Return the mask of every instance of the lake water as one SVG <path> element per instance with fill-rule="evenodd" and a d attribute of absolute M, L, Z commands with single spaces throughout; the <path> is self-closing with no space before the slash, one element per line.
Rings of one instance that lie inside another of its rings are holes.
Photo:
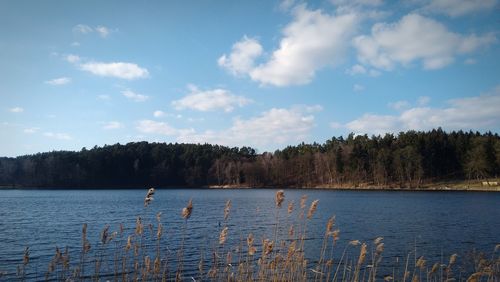
<path fill-rule="evenodd" d="M 27 277 L 32 280 L 42 279 L 53 256 L 56 246 L 63 249 L 68 246 L 73 263 L 78 260 L 81 247 L 81 230 L 84 223 L 88 224 L 88 236 L 94 251 L 98 250 L 99 233 L 107 223 L 110 227 L 110 234 L 118 229 L 121 222 L 125 228 L 125 234 L 133 233 L 137 216 L 142 216 L 144 223 L 156 223 L 155 214 L 162 211 L 162 221 L 165 231 L 161 252 L 168 255 L 174 262 L 182 237 L 184 222 L 179 214 L 189 199 L 193 200 L 193 213 L 187 223 L 185 232 L 184 267 L 187 277 L 196 273 L 200 254 L 205 254 L 209 262 L 211 249 L 217 245 L 223 220 L 225 203 L 229 198 L 232 202 L 228 225 L 228 245 L 236 246 L 251 232 L 259 243 L 261 238 L 273 238 L 276 216 L 274 201 L 275 189 L 244 190 L 162 189 L 156 191 L 155 200 L 145 209 L 143 203 L 146 189 L 128 190 L 0 190 L 0 272 L 5 272 L 0 281 L 16 278 L 16 267 L 22 263 L 24 247 L 30 246 L 31 259 L 27 271 Z M 307 242 L 306 255 L 313 261 L 321 246 L 326 223 L 330 216 L 336 215 L 336 228 L 340 229 L 340 238 L 333 254 L 338 257 L 349 240 L 372 242 L 374 238 L 382 236 L 385 242 L 384 261 L 391 262 L 405 257 L 416 248 L 417 256 L 424 255 L 429 262 L 446 261 L 450 254 L 458 253 L 461 258 L 465 252 L 475 249 L 491 253 L 495 245 L 500 243 L 500 193 L 450 192 L 412 192 L 296 190 L 285 190 L 285 203 L 279 215 L 282 228 L 298 216 L 300 197 L 306 193 L 309 205 L 312 200 L 319 199 L 318 211 L 307 224 Z M 294 200 L 295 209 L 288 219 L 286 208 L 287 202 Z M 110 271 L 111 267 L 107 265 L 102 269 Z"/>

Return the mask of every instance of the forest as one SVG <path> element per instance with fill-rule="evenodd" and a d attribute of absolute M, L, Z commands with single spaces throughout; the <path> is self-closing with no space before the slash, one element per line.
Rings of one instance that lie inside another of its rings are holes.
<path fill-rule="evenodd" d="M 417 131 L 402 132 L 396 135 L 372 136 L 351 134 L 346 137 L 334 137 L 321 144 L 301 144 L 270 152 L 257 153 L 255 149 L 248 147 L 230 147 L 207 144 L 192 144 L 135 142 L 126 144 L 107 145 L 90 149 L 83 148 L 79 151 L 54 151 L 10 158 L 0 157 L 0 187 L 100 188 L 126 187 L 202 187 L 226 185 L 236 187 L 354 187 L 364 186 L 415 188 L 425 184 L 451 180 L 478 180 L 498 177 L 500 170 L 500 138 L 498 134 L 460 131 L 446 132 L 439 128 L 427 132 Z"/>

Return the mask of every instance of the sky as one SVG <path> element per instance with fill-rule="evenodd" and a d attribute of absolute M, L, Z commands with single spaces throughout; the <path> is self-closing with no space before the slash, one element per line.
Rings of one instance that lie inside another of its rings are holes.
<path fill-rule="evenodd" d="M 447 131 L 460 130 L 498 133 L 500 129 L 500 0 L 417 0 L 395 1 L 374 0 L 276 1 L 50 1 L 0 0 L 0 156 L 15 156 L 55 150 L 77 150 L 110 144 L 142 141 L 176 143 L 207 143 L 231 146 L 252 146 L 259 152 L 272 151 L 303 142 L 324 142 L 334 136 L 345 136 L 350 133 L 374 135 L 412 130 L 428 130 L 440 127 Z"/>

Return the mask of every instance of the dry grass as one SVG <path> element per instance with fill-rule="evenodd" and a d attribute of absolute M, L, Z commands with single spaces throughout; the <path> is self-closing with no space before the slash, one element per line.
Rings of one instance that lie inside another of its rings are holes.
<path fill-rule="evenodd" d="M 109 224 L 101 231 L 99 241 L 92 245 L 87 238 L 87 225 L 83 224 L 81 246 L 78 254 L 70 254 L 67 248 L 63 251 L 57 248 L 44 276 L 46 280 L 67 281 L 224 281 L 340 281 L 344 282 L 401 281 L 429 282 L 440 281 L 500 281 L 500 245 L 496 245 L 490 255 L 471 253 L 465 258 L 453 253 L 446 262 L 428 262 L 424 255 L 412 260 L 409 253 L 403 262 L 387 262 L 381 267 L 386 246 L 382 237 L 375 238 L 372 242 L 363 242 L 356 240 L 345 242 L 342 252 L 336 253 L 341 231 L 336 228 L 334 215 L 327 221 L 320 251 L 316 255 L 306 251 L 307 225 L 318 211 L 319 201 L 314 199 L 307 210 L 307 196 L 302 196 L 296 218 L 293 217 L 294 203 L 290 201 L 287 206 L 286 223 L 279 222 L 279 211 L 285 201 L 285 191 L 279 190 L 275 196 L 276 220 L 274 226 L 274 238 L 263 238 L 257 241 L 252 233 L 241 234 L 235 225 L 229 225 L 229 217 L 232 205 L 229 199 L 223 208 L 222 219 L 223 224 L 219 228 L 219 235 L 215 242 L 200 242 L 200 259 L 197 266 L 198 275 L 185 274 L 184 261 L 188 260 L 184 252 L 185 242 L 188 230 L 189 220 L 193 214 L 193 203 L 191 199 L 181 211 L 183 226 L 176 227 L 181 231 L 180 246 L 172 246 L 162 222 L 162 213 L 157 213 L 151 224 L 137 216 L 135 226 L 129 235 L 122 224 L 118 231 L 111 232 Z M 30 270 L 30 250 L 26 247 L 17 274 L 17 279 L 23 281 Z M 155 191 L 152 187 L 147 193 L 144 202 L 145 208 L 151 208 L 152 197 Z M 468 261 L 471 266 L 467 272 L 463 266 L 456 266 L 459 262 L 464 263 Z M 166 252 L 165 249 L 177 249 L 177 255 L 172 258 L 172 252 Z M 0 281 L 5 273 L 0 272 Z"/>

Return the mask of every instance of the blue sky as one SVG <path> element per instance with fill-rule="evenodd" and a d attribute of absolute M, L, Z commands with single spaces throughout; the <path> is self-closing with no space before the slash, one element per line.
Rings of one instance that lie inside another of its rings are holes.
<path fill-rule="evenodd" d="M 79 150 L 83 147 L 136 141 L 214 143 L 231 146 L 251 145 L 260 152 L 281 148 L 301 142 L 323 142 L 333 136 L 346 135 L 351 132 L 370 135 L 411 130 L 425 130 L 440 127 L 446 130 L 474 130 L 500 132 L 500 99 L 499 0 L 416 0 L 398 1 L 366 0 L 294 1 L 0 1 L 0 156 L 14 156 L 52 150 Z"/>

